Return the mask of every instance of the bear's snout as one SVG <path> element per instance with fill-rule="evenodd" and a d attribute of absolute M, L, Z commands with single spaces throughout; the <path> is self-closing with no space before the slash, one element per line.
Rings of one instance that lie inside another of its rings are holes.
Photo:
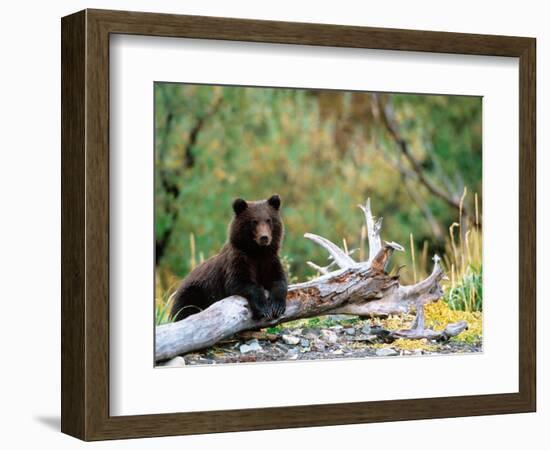
<path fill-rule="evenodd" d="M 258 224 L 256 230 L 256 239 L 255 239 L 258 245 L 263 246 L 267 246 L 271 244 L 271 230 L 268 224 L 264 222 Z"/>

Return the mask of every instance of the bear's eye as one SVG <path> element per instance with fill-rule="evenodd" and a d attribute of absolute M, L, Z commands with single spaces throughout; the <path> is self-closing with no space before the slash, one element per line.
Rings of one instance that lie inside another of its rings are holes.
<path fill-rule="evenodd" d="M 271 219 L 267 219 L 266 222 L 268 225 L 271 225 L 272 222 Z"/>
<path fill-rule="evenodd" d="M 257 226 L 258 225 L 258 221 L 257 220 L 253 220 L 252 222 L 253 226 Z"/>

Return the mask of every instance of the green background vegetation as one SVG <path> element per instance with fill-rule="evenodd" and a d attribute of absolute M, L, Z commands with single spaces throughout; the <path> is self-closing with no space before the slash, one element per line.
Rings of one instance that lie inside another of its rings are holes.
<path fill-rule="evenodd" d="M 371 197 L 374 214 L 384 217 L 382 238 L 402 244 L 408 252 L 394 255 L 393 266 L 408 265 L 401 272 L 403 282 L 413 282 L 431 270 L 431 257 L 435 251 L 442 256 L 450 279 L 446 292 L 447 304 L 454 309 L 481 310 L 481 264 L 482 103 L 480 97 L 372 93 L 317 90 L 231 87 L 157 83 L 155 89 L 155 216 L 157 295 L 163 304 L 176 282 L 202 260 L 218 252 L 226 239 L 227 225 L 232 217 L 231 203 L 236 196 L 255 201 L 277 193 L 282 197 L 286 234 L 282 252 L 294 281 L 307 279 L 317 274 L 305 261 L 326 265 L 327 256 L 324 250 L 302 237 L 306 231 L 318 234 L 356 251 L 354 258 L 364 258 L 368 251 L 365 240 L 363 215 L 356 205 Z"/>

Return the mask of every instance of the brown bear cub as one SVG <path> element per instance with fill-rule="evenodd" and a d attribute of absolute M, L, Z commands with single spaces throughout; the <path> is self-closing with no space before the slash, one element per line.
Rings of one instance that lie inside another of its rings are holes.
<path fill-rule="evenodd" d="M 287 289 L 287 279 L 278 254 L 283 239 L 284 229 L 279 210 L 281 202 L 278 195 L 273 195 L 267 200 L 248 202 L 239 198 L 233 202 L 234 217 L 229 226 L 228 240 L 220 252 L 195 268 L 181 283 L 173 297 L 171 316 L 173 320 L 180 320 L 205 309 L 217 301 L 232 295 L 239 295 L 247 299 L 255 319 L 274 319 L 285 313 Z"/>

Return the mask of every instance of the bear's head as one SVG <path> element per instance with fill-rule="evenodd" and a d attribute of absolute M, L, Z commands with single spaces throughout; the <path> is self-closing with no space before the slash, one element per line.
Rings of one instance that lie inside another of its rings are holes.
<path fill-rule="evenodd" d="M 266 250 L 278 252 L 282 242 L 284 231 L 284 226 L 280 214 L 281 199 L 276 193 L 266 200 L 256 201 L 246 201 L 240 198 L 236 199 L 233 203 L 233 208 L 235 215 L 229 227 L 229 239 L 232 245 L 244 251 L 251 252 L 256 252 Z"/>

